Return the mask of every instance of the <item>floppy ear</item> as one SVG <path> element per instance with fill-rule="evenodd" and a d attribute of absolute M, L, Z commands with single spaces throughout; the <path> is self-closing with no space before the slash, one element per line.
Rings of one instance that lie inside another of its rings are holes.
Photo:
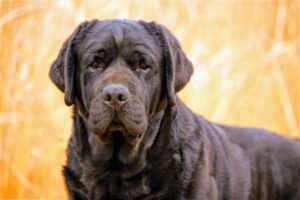
<path fill-rule="evenodd" d="M 74 104 L 75 94 L 75 87 L 74 89 L 75 81 L 76 59 L 74 48 L 77 42 L 88 29 L 90 29 L 91 25 L 95 23 L 96 20 L 93 20 L 93 23 L 86 21 L 80 24 L 64 43 L 61 48 L 57 57 L 53 62 L 50 69 L 49 74 L 50 78 L 53 82 L 61 91 L 65 93 L 65 104 L 69 106 Z"/>
<path fill-rule="evenodd" d="M 171 107 L 176 105 L 176 99 L 175 94 L 181 90 L 185 86 L 189 80 L 193 72 L 193 68 L 192 64 L 183 51 L 178 41 L 172 33 L 164 26 L 158 24 L 154 22 L 149 23 L 141 21 L 141 23 L 148 32 L 155 37 L 157 37 L 163 49 L 163 56 L 165 68 L 164 67 L 165 79 L 165 83 L 167 91 L 168 105 Z"/>

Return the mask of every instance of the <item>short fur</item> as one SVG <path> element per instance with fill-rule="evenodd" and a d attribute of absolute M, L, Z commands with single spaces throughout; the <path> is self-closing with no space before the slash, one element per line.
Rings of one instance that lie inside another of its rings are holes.
<path fill-rule="evenodd" d="M 56 59 L 52 64 L 49 75 L 58 88 L 65 93 L 65 104 L 74 106 L 74 128 L 68 145 L 67 162 L 64 173 L 69 199 L 134 200 L 178 199 L 211 200 L 296 200 L 300 199 L 300 145 L 298 141 L 287 139 L 263 129 L 229 127 L 210 122 L 190 111 L 176 95 L 188 82 L 193 71 L 192 65 L 182 50 L 177 40 L 164 26 L 151 22 L 124 20 L 93 20 L 82 23 L 67 40 L 63 45 Z M 126 98 L 111 99 L 105 92 L 112 86 L 123 92 Z"/>

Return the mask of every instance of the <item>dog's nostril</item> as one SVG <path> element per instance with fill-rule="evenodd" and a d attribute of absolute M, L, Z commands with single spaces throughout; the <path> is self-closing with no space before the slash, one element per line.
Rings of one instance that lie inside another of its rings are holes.
<path fill-rule="evenodd" d="M 123 101 L 127 101 L 127 97 L 128 98 L 126 95 L 120 94 L 118 96 L 118 101 L 122 102 Z"/>
<path fill-rule="evenodd" d="M 103 100 L 106 101 L 111 101 L 111 95 L 107 93 L 108 94 L 104 94 L 103 96 Z"/>

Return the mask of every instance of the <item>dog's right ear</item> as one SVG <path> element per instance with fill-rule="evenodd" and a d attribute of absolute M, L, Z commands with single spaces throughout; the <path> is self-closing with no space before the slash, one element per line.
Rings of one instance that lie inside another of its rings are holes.
<path fill-rule="evenodd" d="M 91 21 L 86 21 L 80 24 L 64 43 L 61 48 L 57 57 L 52 64 L 49 72 L 49 76 L 52 81 L 65 95 L 65 101 L 66 105 L 70 106 L 70 105 L 74 104 L 75 98 L 75 91 L 74 87 L 75 83 L 76 58 L 74 50 L 74 46 L 76 45 L 77 41 L 81 39 L 84 34 L 88 30 L 95 24 L 97 20 Z"/>

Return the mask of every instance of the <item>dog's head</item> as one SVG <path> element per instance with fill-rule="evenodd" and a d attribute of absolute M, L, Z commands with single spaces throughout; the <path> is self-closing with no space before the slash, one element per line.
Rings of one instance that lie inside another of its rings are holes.
<path fill-rule="evenodd" d="M 89 130 L 104 144 L 112 143 L 115 134 L 122 135 L 127 144 L 134 146 L 140 142 L 147 129 L 149 119 L 163 108 L 176 106 L 175 93 L 181 90 L 188 81 L 193 71 L 191 63 L 186 57 L 175 37 L 164 27 L 153 22 L 149 23 L 141 21 L 117 20 L 94 20 L 82 23 L 64 43 L 56 59 L 53 63 L 50 70 L 50 78 L 65 95 L 65 103 L 70 106 L 75 103 L 78 107 L 82 116 L 86 119 Z"/>

